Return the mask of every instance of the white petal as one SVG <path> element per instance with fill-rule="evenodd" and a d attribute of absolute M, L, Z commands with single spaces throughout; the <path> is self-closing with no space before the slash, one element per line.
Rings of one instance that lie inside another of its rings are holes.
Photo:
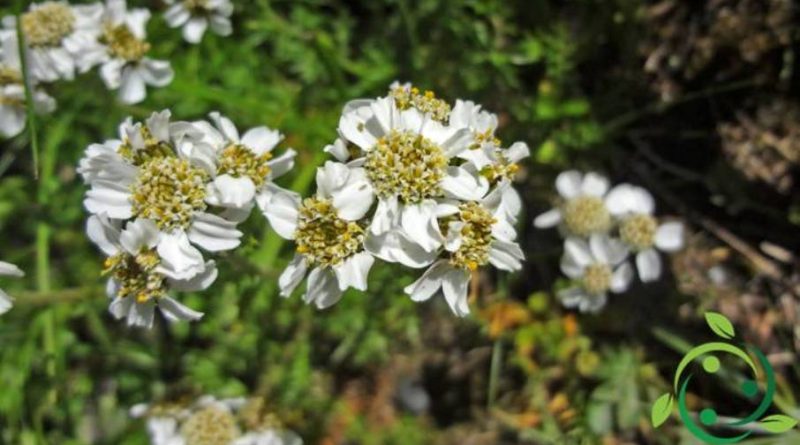
<path fill-rule="evenodd" d="M 519 271 L 522 267 L 521 263 L 524 259 L 524 255 L 518 243 L 496 240 L 492 242 L 489 259 L 490 263 L 499 269 L 507 271 Z"/>
<path fill-rule="evenodd" d="M 0 261 L 0 276 L 19 277 L 23 277 L 25 274 L 20 268 L 13 264 L 4 261 Z"/>
<path fill-rule="evenodd" d="M 298 218 L 298 211 L 300 204 L 300 196 L 296 193 L 281 189 L 266 189 L 255 198 L 263 214 L 267 219 L 272 227 L 279 235 L 285 239 L 294 239 Z"/>
<path fill-rule="evenodd" d="M 555 208 L 548 211 L 537 216 L 534 220 L 534 226 L 541 229 L 545 228 L 549 228 L 557 226 L 561 221 L 561 213 L 559 209 Z"/>
<path fill-rule="evenodd" d="M 139 72 L 147 85 L 158 87 L 163 87 L 171 83 L 174 78 L 174 71 L 169 61 L 161 60 L 155 60 L 146 58 L 142 60 Z"/>
<path fill-rule="evenodd" d="M 608 194 L 605 200 L 606 206 L 611 214 L 618 216 L 634 213 L 648 214 L 652 214 L 655 208 L 655 204 L 651 195 L 645 189 L 628 184 L 620 184 L 612 189 Z"/>
<path fill-rule="evenodd" d="M 470 273 L 460 269 L 451 268 L 445 275 L 442 280 L 442 287 L 445 298 L 452 311 L 459 317 L 463 317 L 469 314 L 468 298 L 468 290 L 470 279 Z"/>
<path fill-rule="evenodd" d="M 519 141 L 512 144 L 504 153 L 506 159 L 511 162 L 516 163 L 530 156 L 530 150 L 528 146 L 525 142 L 519 142 Z"/>
<path fill-rule="evenodd" d="M 374 262 L 374 258 L 368 252 L 360 252 L 343 261 L 334 267 L 334 271 L 338 279 L 339 289 L 343 291 L 350 287 L 363 291 L 367 291 L 367 280 L 370 269 Z"/>
<path fill-rule="evenodd" d="M 560 173 L 556 179 L 556 188 L 561 196 L 564 198 L 569 199 L 579 196 L 581 192 L 581 185 L 583 181 L 583 175 L 579 172 L 575 170 L 571 170 Z"/>
<path fill-rule="evenodd" d="M 130 326 L 143 327 L 148 329 L 152 328 L 154 319 L 155 304 L 152 300 L 141 304 L 137 303 L 132 305 L 127 315 L 127 324 Z"/>
<path fill-rule="evenodd" d="M 640 279 L 644 282 L 650 282 L 658 280 L 660 277 L 662 269 L 662 264 L 661 259 L 657 251 L 653 248 L 637 253 L 635 260 Z"/>
<path fill-rule="evenodd" d="M 12 308 L 13 304 L 13 299 L 0 288 L 0 315 L 1 315 L 7 312 Z"/>
<path fill-rule="evenodd" d="M 401 212 L 401 223 L 403 229 L 410 239 L 418 244 L 427 251 L 431 251 L 437 249 L 443 241 L 441 234 L 437 232 L 435 224 L 435 216 L 436 204 L 432 201 L 427 201 L 422 203 L 413 205 L 406 205 Z"/>
<path fill-rule="evenodd" d="M 163 297 L 158 300 L 158 307 L 164 315 L 166 319 L 172 322 L 183 321 L 195 321 L 201 319 L 205 315 L 201 312 L 195 311 L 188 307 L 169 297 Z"/>
<path fill-rule="evenodd" d="M 594 172 L 588 172 L 583 178 L 581 186 L 581 193 L 585 195 L 592 196 L 601 197 L 605 195 L 609 187 L 609 183 L 608 179 L 601 175 Z"/>
<path fill-rule="evenodd" d="M 456 221 L 450 221 L 447 227 L 447 235 L 445 239 L 444 244 L 445 250 L 452 252 L 456 252 L 460 248 L 463 243 L 463 236 L 460 234 L 465 224 L 463 221 L 458 220 Z"/>
<path fill-rule="evenodd" d="M 683 248 L 684 244 L 684 227 L 682 223 L 678 222 L 670 222 L 662 224 L 658 228 L 655 237 L 655 245 L 660 249 L 666 252 L 674 252 Z"/>
<path fill-rule="evenodd" d="M 127 219 L 133 216 L 130 200 L 130 191 L 126 186 L 119 184 L 115 184 L 105 180 L 98 180 L 93 183 L 92 188 L 86 194 L 84 205 L 89 212 L 97 214 L 105 213 L 108 217 L 116 219 Z"/>
<path fill-rule="evenodd" d="M 252 150 L 258 156 L 271 151 L 282 139 L 280 132 L 261 126 L 247 131 L 242 138 L 241 143 Z"/>
<path fill-rule="evenodd" d="M 376 235 L 380 235 L 398 226 L 399 224 L 399 211 L 398 198 L 395 196 L 388 197 L 379 199 L 370 227 L 370 231 Z"/>
<path fill-rule="evenodd" d="M 572 256 L 564 254 L 561 258 L 560 264 L 560 268 L 563 273 L 568 277 L 576 280 L 582 277 L 585 270 L 585 266 L 578 264 Z"/>
<path fill-rule="evenodd" d="M 589 244 L 591 252 L 594 258 L 605 264 L 614 265 L 618 264 L 626 258 L 629 252 L 625 244 L 621 241 L 604 234 L 592 234 L 589 240 Z"/>
<path fill-rule="evenodd" d="M 347 162 L 350 156 L 349 150 L 347 148 L 346 142 L 341 139 L 342 138 L 337 138 L 334 143 L 326 146 L 323 151 L 330 154 L 336 158 L 340 162 Z"/>
<path fill-rule="evenodd" d="M 207 201 L 213 205 L 237 208 L 243 208 L 249 205 L 255 197 L 256 189 L 254 184 L 249 177 L 240 177 L 236 178 L 226 174 L 214 178 L 214 182 L 208 185 L 207 195 L 208 195 Z"/>
<path fill-rule="evenodd" d="M 122 72 L 119 91 L 119 100 L 126 104 L 136 104 L 142 102 L 146 96 L 146 86 L 145 81 L 138 70 L 131 67 L 126 67 Z"/>
<path fill-rule="evenodd" d="M 139 218 L 126 224 L 125 230 L 122 231 L 119 236 L 119 243 L 130 255 L 137 255 L 143 249 L 147 249 L 155 247 L 159 243 L 160 232 L 155 223 L 148 219 Z"/>
<path fill-rule="evenodd" d="M 610 290 L 615 293 L 621 293 L 626 291 L 629 287 L 633 278 L 633 268 L 627 261 L 614 270 L 612 277 Z"/>
<path fill-rule="evenodd" d="M 291 170 L 294 166 L 297 153 L 294 149 L 287 149 L 284 153 L 268 162 L 268 164 L 271 170 L 271 178 L 274 179 L 282 176 Z"/>
<path fill-rule="evenodd" d="M 398 230 L 390 230 L 379 235 L 369 234 L 364 241 L 364 248 L 374 256 L 390 263 L 399 263 L 405 266 L 413 268 L 422 268 L 432 263 L 438 255 L 436 251 L 429 252 L 424 250 L 417 244 L 409 240 Z"/>
<path fill-rule="evenodd" d="M 283 271 L 279 278 L 279 282 L 280 295 L 283 297 L 289 297 L 305 276 L 307 269 L 307 263 L 302 255 L 296 254 L 290 264 Z"/>
<path fill-rule="evenodd" d="M 135 301 L 133 297 L 114 297 L 109 305 L 109 311 L 115 319 L 119 319 L 126 318 L 131 311 Z"/>
<path fill-rule="evenodd" d="M 236 223 L 227 220 L 219 216 L 208 213 L 199 213 L 194 216 L 194 220 L 188 231 L 188 237 L 191 242 L 198 245 L 204 249 L 211 252 L 215 252 L 228 250 L 236 248 L 240 243 L 240 239 L 243 234 L 236 227 Z"/>
<path fill-rule="evenodd" d="M 370 183 L 367 180 L 351 181 L 340 190 L 333 194 L 333 204 L 337 211 L 338 216 L 343 219 L 349 221 L 356 221 L 364 217 L 374 202 L 375 196 L 374 191 Z"/>
<path fill-rule="evenodd" d="M 234 142 L 239 142 L 239 135 L 238 131 L 232 121 L 228 118 L 224 116 L 217 112 L 211 112 L 209 115 L 211 119 L 215 124 L 219 130 L 223 133 L 228 140 Z"/>
<path fill-rule="evenodd" d="M 448 265 L 446 260 L 440 260 L 433 264 L 423 273 L 421 277 L 404 289 L 404 292 L 410 296 L 412 300 L 417 302 L 429 300 L 442 286 L 442 280 L 449 269 L 451 269 Z"/>
<path fill-rule="evenodd" d="M 190 43 L 196 44 L 200 42 L 208 26 L 208 22 L 206 18 L 202 17 L 193 17 L 186 23 L 182 29 L 182 33 L 185 40 Z"/>
<path fill-rule="evenodd" d="M 338 285 L 336 275 L 328 268 L 325 269 L 318 267 L 313 269 L 309 274 L 307 282 L 307 290 L 304 299 L 307 303 L 314 303 L 318 309 L 323 309 L 330 307 L 341 299 L 342 293 Z"/>
<path fill-rule="evenodd" d="M 204 266 L 204 270 L 188 280 L 180 280 L 168 279 L 168 282 L 171 288 L 180 291 L 188 292 L 201 291 L 206 289 L 212 285 L 218 276 L 218 270 L 214 261 L 209 259 Z"/>
<path fill-rule="evenodd" d="M 183 231 L 176 231 L 172 233 L 164 235 L 158 244 L 157 251 L 161 259 L 161 264 L 157 267 L 158 271 L 172 279 L 179 280 L 187 280 L 197 275 L 205 270 L 205 261 L 200 251 L 191 245 L 187 236 Z"/>
<path fill-rule="evenodd" d="M 594 259 L 590 250 L 590 248 L 587 242 L 578 238 L 570 237 L 564 241 L 564 254 L 569 256 L 572 262 L 578 266 L 585 267 L 594 263 Z"/>
<path fill-rule="evenodd" d="M 478 201 L 487 193 L 489 186 L 488 181 L 483 177 L 469 172 L 465 169 L 460 167 L 448 166 L 446 176 L 442 179 L 440 184 L 446 195 L 453 198 L 471 201 Z"/>

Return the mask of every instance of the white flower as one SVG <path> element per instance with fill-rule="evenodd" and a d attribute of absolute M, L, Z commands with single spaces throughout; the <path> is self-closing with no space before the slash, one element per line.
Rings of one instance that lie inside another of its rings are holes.
<path fill-rule="evenodd" d="M 104 215 L 92 215 L 87 222 L 87 235 L 109 257 L 106 261 L 106 272 L 110 277 L 106 291 L 111 301 L 109 310 L 116 319 L 127 319 L 128 325 L 151 328 L 153 323 L 156 306 L 169 321 L 190 320 L 199 320 L 204 315 L 181 304 L 169 296 L 171 291 L 195 291 L 207 289 L 216 279 L 217 271 L 213 261 L 205 262 L 200 252 L 193 248 L 185 236 L 164 240 L 155 223 L 147 219 L 140 219 L 130 222 L 121 231 L 118 223 L 110 220 Z"/>
<path fill-rule="evenodd" d="M 501 145 L 495 134 L 498 124 L 498 119 L 496 115 L 482 109 L 481 105 L 472 102 L 458 99 L 450 115 L 449 125 L 459 128 L 467 128 L 473 137 L 468 149 L 461 153 L 458 157 L 468 160 L 479 170 L 493 163 L 496 149 Z"/>
<path fill-rule="evenodd" d="M 13 137 L 24 130 L 26 123 L 26 108 L 25 87 L 23 81 L 16 34 L 12 33 L 0 35 L 1 52 L 0 67 L 0 135 L 7 137 Z M 34 81 L 30 79 L 29 84 L 33 89 L 33 101 L 36 112 L 41 114 L 51 112 L 56 108 L 55 100 L 37 87 Z"/>
<path fill-rule="evenodd" d="M 71 5 L 65 1 L 48 1 L 41 3 L 32 3 L 28 11 L 21 16 L 21 26 L 27 48 L 28 66 L 31 75 L 34 79 L 45 82 L 50 82 L 61 79 L 73 80 L 76 69 L 76 57 L 94 46 L 100 31 L 100 18 L 104 10 L 100 3 L 84 5 Z M 4 32 L 16 33 L 16 17 L 8 16 L 3 19 Z"/>
<path fill-rule="evenodd" d="M 367 234 L 366 222 L 363 218 L 369 208 L 369 203 L 359 202 L 358 197 L 348 197 L 346 190 L 354 190 L 366 186 L 365 172 L 360 168 L 350 168 L 340 163 L 329 162 L 317 170 L 317 195 L 302 201 L 293 192 L 279 191 L 266 196 L 262 205 L 265 215 L 278 234 L 285 238 L 294 240 L 297 247 L 297 254 L 279 278 L 280 294 L 285 297 L 289 296 L 308 273 L 307 289 L 303 299 L 308 303 L 313 303 L 320 309 L 329 307 L 339 301 L 343 292 L 350 287 L 364 291 L 367 287 L 367 276 L 374 262 L 373 256 L 364 250 L 364 241 Z"/>
<path fill-rule="evenodd" d="M 657 250 L 673 252 L 683 248 L 683 225 L 679 222 L 669 222 L 660 224 L 654 216 L 655 203 L 651 194 L 643 188 L 627 184 L 620 184 L 611 190 L 605 200 L 607 209 L 618 221 L 620 239 L 636 254 L 635 261 L 640 279 L 644 282 L 656 281 L 660 277 L 662 270 L 662 262 Z"/>
<path fill-rule="evenodd" d="M 232 444 L 234 440 L 242 436 L 235 414 L 245 403 L 244 398 L 218 399 L 212 396 L 203 396 L 190 405 L 183 405 L 171 403 L 150 405 L 146 404 L 136 405 L 130 409 L 130 415 L 135 418 L 145 418 L 151 445 L 188 445 L 206 443 Z"/>
<path fill-rule="evenodd" d="M 6 262 L 0 261 L 0 276 L 19 277 L 24 276 L 24 272 L 14 265 Z M 0 288 L 0 314 L 4 314 L 10 310 L 13 304 L 13 299 Z"/>
<path fill-rule="evenodd" d="M 86 157 L 81 160 L 78 171 L 91 186 L 84 203 L 87 210 L 94 214 L 106 214 L 109 218 L 121 220 L 139 218 L 152 219 L 161 233 L 160 242 L 176 243 L 184 238 L 210 252 L 229 250 L 239 246 L 242 233 L 236 229 L 236 223 L 212 212 L 213 199 L 207 192 L 216 172 L 215 155 L 211 146 L 191 142 L 200 136 L 189 133 L 198 131 L 193 125 L 180 122 L 170 123 L 170 112 L 166 110 L 148 117 L 144 125 L 127 120 L 121 127 L 122 140 L 112 140 L 102 144 L 93 144 L 87 150 Z"/>
<path fill-rule="evenodd" d="M 577 308 L 582 312 L 597 312 L 606 304 L 608 292 L 621 293 L 627 290 L 633 278 L 633 269 L 627 261 L 628 251 L 624 244 L 620 241 L 601 234 L 592 234 L 588 241 L 574 237 L 566 238 L 564 245 L 564 254 L 561 261 L 561 269 L 564 274 L 577 282 L 576 286 L 568 288 L 559 292 L 559 296 L 564 306 L 571 308 Z"/>
<path fill-rule="evenodd" d="M 107 87 L 112 90 L 119 90 L 119 99 L 126 104 L 138 103 L 146 99 L 146 86 L 164 87 L 173 81 L 174 73 L 168 61 L 154 60 L 146 56 L 151 46 L 146 40 L 146 25 L 150 17 L 150 12 L 145 9 L 137 9 L 127 10 L 126 0 L 108 0 L 102 20 L 103 33 L 98 45 L 91 51 L 86 52 L 80 62 L 82 68 L 101 63 L 100 74 Z"/>
<path fill-rule="evenodd" d="M 190 43 L 196 44 L 200 42 L 209 25 L 216 34 L 223 36 L 229 36 L 232 32 L 230 17 L 233 11 L 233 3 L 229 0 L 165 0 L 169 7 L 165 13 L 165 19 L 171 28 L 182 27 L 183 38 Z"/>
<path fill-rule="evenodd" d="M 517 234 L 505 219 L 504 211 L 498 211 L 507 182 L 490 193 L 479 202 L 474 201 L 463 203 L 452 202 L 440 204 L 436 211 L 437 216 L 448 223 L 445 228 L 444 258 L 433 263 L 418 280 L 405 288 L 405 292 L 415 301 L 424 301 L 429 299 L 441 289 L 447 302 L 455 314 L 462 317 L 470 313 L 467 298 L 471 272 L 484 265 L 491 264 L 501 270 L 510 271 L 520 270 L 524 255 L 518 244 L 513 241 Z"/>
<path fill-rule="evenodd" d="M 609 183 L 606 178 L 596 173 L 590 172 L 585 175 L 575 170 L 560 173 L 556 180 L 556 188 L 563 201 L 558 207 L 536 217 L 533 224 L 538 228 L 546 228 L 558 226 L 569 236 L 575 236 L 586 237 L 593 234 L 607 232 L 612 226 L 611 216 L 603 200 L 609 188 Z"/>
<path fill-rule="evenodd" d="M 231 445 L 302 445 L 303 441 L 295 432 L 270 429 L 269 430 L 254 432 L 249 432 L 232 442 Z"/>
<path fill-rule="evenodd" d="M 208 188 L 208 203 L 229 209 L 242 210 L 242 216 L 248 215 L 255 199 L 262 203 L 266 201 L 268 195 L 282 191 L 273 180 L 287 173 L 294 165 L 295 151 L 289 148 L 280 156 L 273 158 L 272 151 L 283 138 L 279 132 L 263 126 L 250 129 L 241 136 L 233 123 L 227 118 L 215 112 L 210 114 L 214 127 L 204 120 L 193 124 L 203 132 L 202 142 L 211 146 L 215 154 L 216 176 Z"/>
<path fill-rule="evenodd" d="M 349 165 L 363 168 L 369 186 L 358 190 L 361 196 L 354 196 L 348 191 L 348 197 L 370 206 L 376 195 L 379 202 L 369 229 L 373 235 L 380 235 L 400 227 L 411 240 L 427 251 L 435 251 L 444 241 L 437 237 L 435 209 L 439 201 L 446 198 L 468 201 L 480 199 L 489 188 L 489 181 L 475 172 L 456 165 L 451 165 L 451 161 L 468 148 L 471 139 L 469 129 L 451 127 L 446 122 L 450 107 L 431 93 L 421 94 L 415 89 L 396 85 L 388 96 L 372 100 L 355 100 L 346 105 L 338 129 L 341 140 L 325 148 L 340 160 L 350 159 Z M 357 152 L 351 154 L 346 144 L 353 144 Z"/>

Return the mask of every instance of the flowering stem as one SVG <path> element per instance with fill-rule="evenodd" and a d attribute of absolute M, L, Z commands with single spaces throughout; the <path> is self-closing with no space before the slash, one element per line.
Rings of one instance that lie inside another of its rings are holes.
<path fill-rule="evenodd" d="M 32 89 L 30 83 L 30 79 L 25 48 L 25 37 L 21 27 L 22 19 L 21 14 L 17 14 L 17 22 L 18 47 L 25 95 L 27 122 L 30 137 L 32 153 L 33 171 L 34 178 L 38 180 L 38 162 L 39 164 L 38 155 L 39 151 L 36 120 Z"/>

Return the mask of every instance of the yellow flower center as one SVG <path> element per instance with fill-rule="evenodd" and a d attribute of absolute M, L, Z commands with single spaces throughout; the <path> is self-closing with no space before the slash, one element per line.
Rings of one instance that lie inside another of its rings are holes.
<path fill-rule="evenodd" d="M 520 168 L 518 164 L 510 162 L 503 156 L 499 154 L 498 161 L 494 164 L 488 165 L 481 170 L 481 174 L 493 184 L 497 183 L 501 180 L 506 179 L 510 181 L 513 180 Z"/>
<path fill-rule="evenodd" d="M 21 73 L 17 70 L 12 68 L 0 65 L 0 86 L 13 85 L 22 83 L 22 77 Z"/>
<path fill-rule="evenodd" d="M 73 32 L 76 20 L 72 11 L 68 5 L 58 2 L 47 2 L 42 4 L 37 8 L 22 15 L 21 20 L 21 25 L 24 36 L 28 45 L 32 47 L 52 47 L 59 46 L 64 38 Z"/>
<path fill-rule="evenodd" d="M 154 158 L 144 163 L 141 167 L 137 178 L 132 187 L 132 194 L 133 212 L 135 216 L 151 219 L 163 230 L 179 228 L 184 229 L 190 225 L 194 213 L 205 210 L 206 184 L 209 175 L 203 170 L 193 166 L 186 160 L 174 157 L 164 158 Z"/>
<path fill-rule="evenodd" d="M 228 445 L 241 434 L 233 415 L 227 410 L 221 407 L 209 406 L 198 411 L 188 418 L 181 428 L 181 433 L 185 439 L 187 445 Z"/>
<path fill-rule="evenodd" d="M 582 281 L 583 288 L 590 294 L 595 295 L 604 293 L 611 287 L 612 271 L 608 265 L 604 264 L 592 264 L 585 269 Z"/>
<path fill-rule="evenodd" d="M 108 258 L 105 263 L 104 274 L 111 275 L 120 287 L 119 297 L 134 297 L 138 303 L 143 303 L 166 296 L 167 292 L 167 287 L 164 276 L 154 271 L 160 262 L 160 257 L 156 251 L 148 249 L 142 251 L 136 255 L 121 253 Z"/>
<path fill-rule="evenodd" d="M 562 214 L 564 222 L 568 230 L 573 234 L 580 236 L 586 236 L 595 233 L 599 233 L 607 231 L 611 226 L 611 217 L 602 199 L 597 197 L 589 196 L 581 196 L 569 200 L 563 205 Z"/>
<path fill-rule="evenodd" d="M 473 131 L 473 142 L 469 148 L 474 150 L 482 147 L 486 143 L 490 143 L 495 146 L 499 147 L 501 144 L 501 140 L 495 136 L 493 129 L 488 129 L 483 132 Z"/>
<path fill-rule="evenodd" d="M 453 253 L 450 259 L 450 265 L 468 270 L 474 270 L 488 263 L 490 250 L 492 242 L 492 226 L 497 222 L 489 211 L 476 202 L 468 202 L 460 205 L 459 219 L 465 224 L 461 230 L 462 243 L 457 251 Z"/>
<path fill-rule="evenodd" d="M 268 151 L 261 155 L 257 155 L 245 146 L 238 144 L 232 144 L 223 150 L 220 159 L 218 169 L 218 174 L 228 174 L 235 177 L 246 177 L 250 178 L 257 188 L 261 186 L 266 180 L 271 170 L 268 163 L 272 156 Z"/>
<path fill-rule="evenodd" d="M 620 236 L 624 242 L 628 244 L 636 250 L 645 250 L 653 246 L 657 227 L 657 222 L 652 216 L 645 214 L 635 214 L 624 219 L 620 226 Z"/>
<path fill-rule="evenodd" d="M 348 221 L 339 218 L 330 200 L 313 197 L 305 199 L 300 207 L 295 238 L 298 253 L 302 254 L 310 263 L 331 266 L 335 265 L 359 251 L 365 236 L 364 228 L 356 222 Z"/>
<path fill-rule="evenodd" d="M 440 147 L 422 136 L 409 131 L 402 132 L 394 131 L 379 139 L 374 148 L 367 153 L 364 167 L 368 177 L 380 197 L 398 195 L 406 203 L 418 203 L 425 199 L 441 195 L 440 181 L 445 175 L 448 161 Z"/>
<path fill-rule="evenodd" d="M 428 90 L 421 92 L 417 87 L 406 88 L 401 85 L 390 90 L 390 96 L 394 98 L 396 106 L 401 110 L 405 110 L 411 108 L 415 108 L 421 112 L 430 115 L 432 119 L 441 122 L 448 122 L 451 109 L 450 105 L 443 100 L 436 98 L 435 92 Z"/>
<path fill-rule="evenodd" d="M 126 25 L 119 25 L 117 26 L 106 26 L 102 35 L 100 41 L 106 45 L 111 56 L 130 62 L 137 62 L 144 58 L 151 46 L 148 42 L 138 39 Z"/>
<path fill-rule="evenodd" d="M 127 137 L 120 146 L 117 151 L 121 156 L 134 165 L 140 166 L 149 161 L 154 159 L 158 159 L 168 157 L 174 157 L 175 153 L 173 147 L 168 143 L 154 138 L 150 129 L 146 126 L 140 127 L 140 133 L 144 142 L 144 147 L 140 148 L 134 149 Z"/>

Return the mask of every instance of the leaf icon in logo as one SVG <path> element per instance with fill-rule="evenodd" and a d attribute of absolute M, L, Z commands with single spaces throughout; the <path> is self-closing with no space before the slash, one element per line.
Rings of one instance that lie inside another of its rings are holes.
<path fill-rule="evenodd" d="M 714 312 L 708 312 L 704 315 L 709 326 L 714 333 L 719 336 L 726 339 L 731 339 L 736 335 L 732 324 L 724 315 Z"/>
<path fill-rule="evenodd" d="M 771 433 L 782 433 L 794 428 L 798 422 L 796 419 L 785 415 L 771 415 L 766 417 L 759 422 L 760 426 Z"/>
<path fill-rule="evenodd" d="M 672 394 L 668 393 L 665 393 L 658 398 L 654 403 L 651 410 L 651 422 L 654 427 L 657 428 L 666 421 L 672 412 L 673 398 Z"/>

